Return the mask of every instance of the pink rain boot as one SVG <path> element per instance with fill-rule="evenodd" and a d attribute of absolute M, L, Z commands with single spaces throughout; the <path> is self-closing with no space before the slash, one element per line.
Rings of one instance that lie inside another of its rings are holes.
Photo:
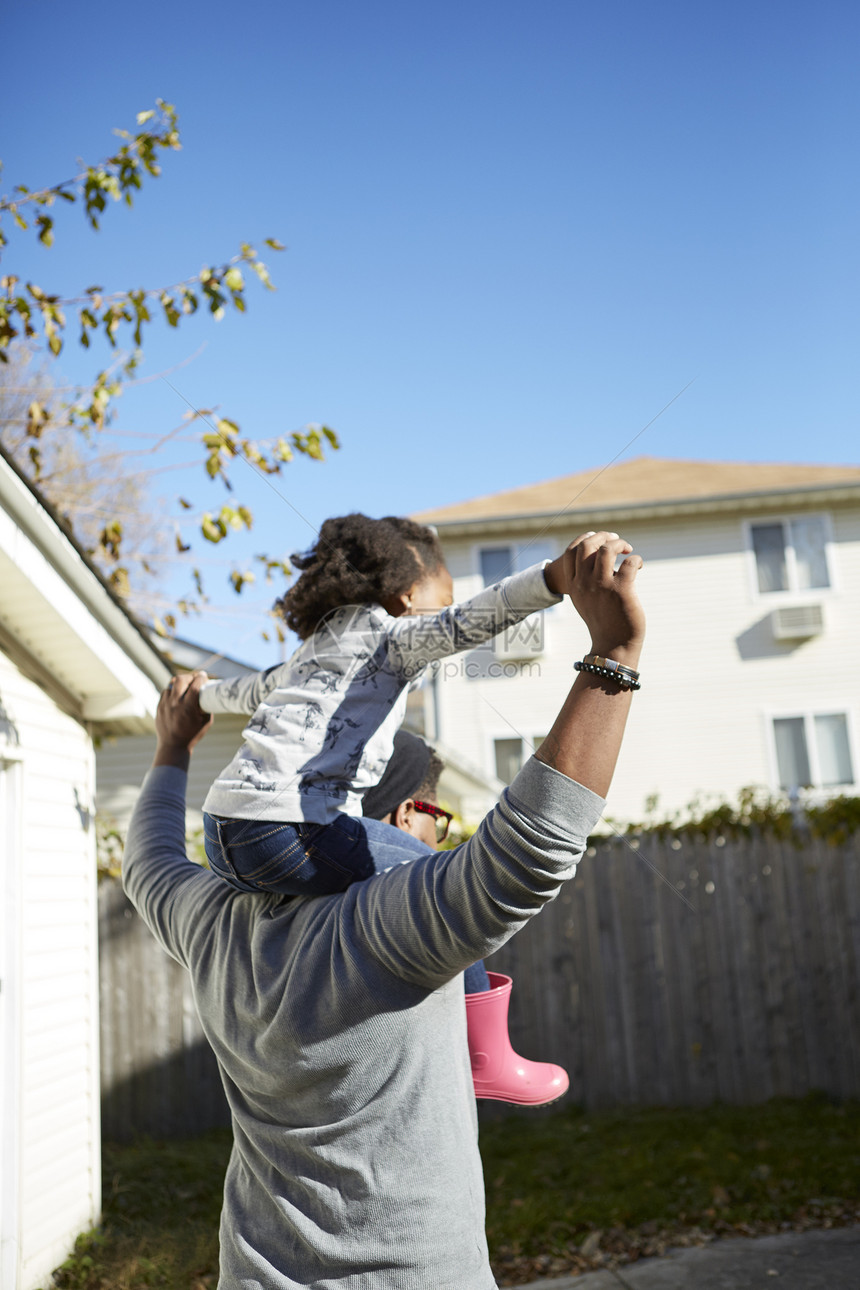
<path fill-rule="evenodd" d="M 554 1102 L 568 1090 L 569 1082 L 566 1072 L 557 1065 L 526 1060 L 513 1052 L 508 1035 L 508 1008 L 513 978 L 489 971 L 490 991 L 466 995 L 468 1042 L 476 1097 L 533 1106 Z"/>

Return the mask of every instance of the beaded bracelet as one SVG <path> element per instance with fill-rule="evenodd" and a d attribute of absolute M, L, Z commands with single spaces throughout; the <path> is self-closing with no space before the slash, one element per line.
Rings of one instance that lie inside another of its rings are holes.
<path fill-rule="evenodd" d="M 574 664 L 575 670 L 601 676 L 616 682 L 622 690 L 628 690 L 635 691 L 641 688 L 638 672 L 614 660 L 595 655 L 590 655 Z"/>
<path fill-rule="evenodd" d="M 593 654 L 584 656 L 583 662 L 607 669 L 614 672 L 617 672 L 629 679 L 634 681 L 639 679 L 640 673 L 627 665 L 620 663 L 610 658 Z"/>

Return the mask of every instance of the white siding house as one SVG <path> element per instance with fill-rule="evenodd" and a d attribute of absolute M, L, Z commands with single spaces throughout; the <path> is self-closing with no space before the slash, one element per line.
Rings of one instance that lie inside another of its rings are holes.
<path fill-rule="evenodd" d="M 606 810 L 618 821 L 641 820 L 656 797 L 658 814 L 683 809 L 696 797 L 734 797 L 743 786 L 857 793 L 860 776 L 860 674 L 855 665 L 860 628 L 860 468 L 638 459 L 597 472 L 585 472 L 420 514 L 414 517 L 437 528 L 460 599 L 510 571 L 557 554 L 584 530 L 608 528 L 628 538 L 646 562 L 639 584 L 648 619 L 648 637 L 641 664 L 642 690 L 635 695 L 628 732 Z M 512 636 L 441 667 L 426 700 L 428 731 L 484 772 L 507 780 L 548 730 L 574 675 L 571 664 L 588 650 L 587 632 L 568 603 L 530 620 Z"/>
<path fill-rule="evenodd" d="M 58 522 L 8 459 L 0 452 L 0 845 L 3 860 L 0 890 L 0 1282 L 4 1290 L 32 1290 L 47 1283 L 78 1235 L 99 1219 L 100 1193 L 97 917 L 94 812 L 95 776 L 94 736 L 104 731 L 151 729 L 158 694 L 170 672 Z"/>

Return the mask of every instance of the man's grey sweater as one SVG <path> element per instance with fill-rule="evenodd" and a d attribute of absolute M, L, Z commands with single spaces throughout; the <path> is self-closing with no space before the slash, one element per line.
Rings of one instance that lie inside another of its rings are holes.
<path fill-rule="evenodd" d="M 532 758 L 470 840 L 455 851 L 433 853 L 357 884 L 335 896 L 291 898 L 238 893 L 185 855 L 185 773 L 173 768 L 155 768 L 147 776 L 130 826 L 124 861 L 124 887 L 164 949 L 189 969 L 201 1022 L 218 1060 L 232 1115 L 234 1145 L 227 1172 L 221 1223 L 220 1290 L 490 1290 L 494 1286 L 484 1233 L 484 1195 L 460 972 L 499 947 L 548 902 L 572 874 L 603 805 L 602 798 Z"/>

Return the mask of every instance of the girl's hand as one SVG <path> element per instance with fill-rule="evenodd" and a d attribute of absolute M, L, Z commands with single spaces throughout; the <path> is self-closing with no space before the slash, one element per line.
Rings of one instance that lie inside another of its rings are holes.
<path fill-rule="evenodd" d="M 641 556 L 633 553 L 632 546 L 616 534 L 605 532 L 583 534 L 570 544 L 562 557 L 564 573 L 564 589 L 591 633 L 591 652 L 637 667 L 645 633 L 645 617 L 635 586 L 635 580 L 644 563 Z M 619 555 L 626 556 L 616 572 L 615 565 Z"/>
<path fill-rule="evenodd" d="M 564 595 L 569 593 L 567 565 L 567 554 L 575 545 L 581 542 L 586 538 L 595 536 L 594 531 L 590 531 L 574 540 L 562 554 L 547 565 L 544 570 L 544 579 L 549 590 L 557 595 Z M 619 538 L 617 533 L 609 533 L 609 538 Z"/>

